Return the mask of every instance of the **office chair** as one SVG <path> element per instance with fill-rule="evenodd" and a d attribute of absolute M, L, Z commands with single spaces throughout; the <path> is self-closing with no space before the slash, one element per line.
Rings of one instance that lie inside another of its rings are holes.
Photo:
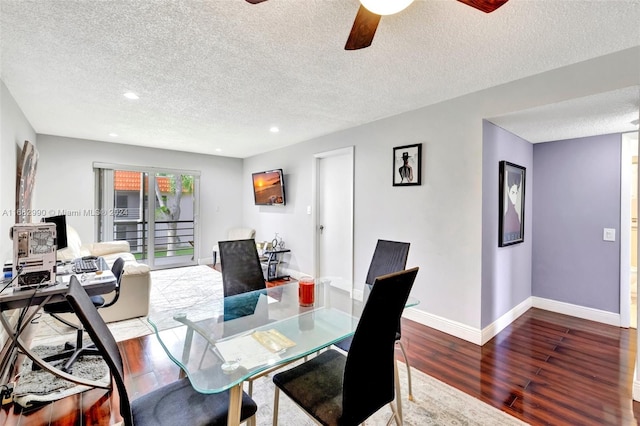
<path fill-rule="evenodd" d="M 395 272 L 404 270 L 406 266 L 410 243 L 382 240 L 378 239 L 366 278 L 366 284 L 372 285 L 375 281 L 376 277 Z M 396 337 L 396 342 L 400 348 L 407 368 L 408 386 L 408 400 L 413 401 L 410 367 L 407 355 L 401 340 L 401 325 L 399 321 Z M 351 344 L 351 338 L 347 338 L 334 345 L 347 352 Z"/>
<path fill-rule="evenodd" d="M 191 385 L 187 377 L 159 388 L 130 402 L 125 385 L 122 358 L 117 344 L 111 332 L 87 294 L 75 276 L 72 276 L 69 286 L 69 290 L 66 296 L 68 302 L 78 317 L 108 366 L 116 384 L 119 396 L 120 412 L 126 426 L 146 426 L 205 425 L 223 426 L 227 424 L 229 398 L 229 391 L 215 394 L 205 394 L 197 392 Z M 257 404 L 243 391 L 241 411 L 241 422 L 254 416 L 257 410 Z"/>
<path fill-rule="evenodd" d="M 395 365 L 394 350 L 397 327 L 401 315 L 418 271 L 418 267 L 411 269 L 377 277 L 368 300 L 365 305 L 352 340 L 351 346 L 346 356 L 337 350 L 330 349 L 306 362 L 273 376 L 273 381 L 275 385 L 273 425 L 277 424 L 279 395 L 280 389 L 309 415 L 319 423 L 325 425 L 356 425 L 363 422 L 386 404 L 390 403 L 394 418 L 401 425 L 400 418 L 393 402 L 395 395 Z"/>
<path fill-rule="evenodd" d="M 58 315 L 66 313 L 75 313 L 67 301 L 48 304 L 44 306 L 44 311 L 61 322 L 77 330 L 75 345 L 69 342 L 65 343 L 65 350 L 59 353 L 43 358 L 48 362 L 58 360 L 67 359 L 61 370 L 65 372 L 70 372 L 72 366 L 78 357 L 85 355 L 101 355 L 94 345 L 83 346 L 83 327 L 66 320 Z M 102 295 L 91 296 L 90 300 L 97 309 L 105 308 L 111 306 L 117 302 L 119 298 L 121 281 L 124 270 L 124 260 L 118 257 L 112 266 L 111 270 L 116 280 L 115 293 L 111 301 L 107 302 Z"/>

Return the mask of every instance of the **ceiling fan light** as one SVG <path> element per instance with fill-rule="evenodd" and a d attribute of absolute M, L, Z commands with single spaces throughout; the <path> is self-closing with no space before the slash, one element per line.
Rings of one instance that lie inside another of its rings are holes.
<path fill-rule="evenodd" d="M 367 9 L 371 12 L 380 15 L 389 15 L 397 13 L 403 10 L 409 6 L 414 0 L 360 0 L 361 4 Z"/>

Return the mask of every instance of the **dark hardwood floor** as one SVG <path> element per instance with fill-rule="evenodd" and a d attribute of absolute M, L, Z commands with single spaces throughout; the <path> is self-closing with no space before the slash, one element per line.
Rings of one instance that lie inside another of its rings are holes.
<path fill-rule="evenodd" d="M 623 329 L 532 308 L 484 346 L 480 347 L 408 320 L 403 320 L 403 340 L 412 366 L 477 398 L 533 425 L 636 425 L 640 416 L 640 404 L 632 401 L 631 394 L 636 348 L 636 330 Z M 100 390 L 93 390 L 46 405 L 36 410 L 20 411 L 10 404 L 0 411 L 0 425 L 40 426 L 45 425 L 113 425 L 119 421 L 117 395 Z M 119 344 L 124 360 L 129 394 L 132 399 L 178 378 L 178 368 L 168 359 L 154 335 L 124 341 Z"/>

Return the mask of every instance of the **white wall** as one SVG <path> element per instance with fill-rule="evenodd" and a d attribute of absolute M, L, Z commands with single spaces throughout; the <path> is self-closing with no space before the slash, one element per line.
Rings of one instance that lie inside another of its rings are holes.
<path fill-rule="evenodd" d="M 117 144 L 44 135 L 38 135 L 38 147 L 40 159 L 36 180 L 36 186 L 39 195 L 34 208 L 58 211 L 62 210 L 79 211 L 95 209 L 94 171 L 93 162 L 99 162 L 133 166 L 143 166 L 193 170 L 200 171 L 200 230 L 201 244 L 196 256 L 197 260 L 211 258 L 213 245 L 225 236 L 229 227 L 241 225 L 242 195 L 242 160 L 222 157 Z M 90 215 L 82 215 L 78 217 L 68 217 L 67 222 L 77 230 L 83 242 L 90 242 L 94 240 L 95 217 Z"/>
<path fill-rule="evenodd" d="M 12 258 L 12 243 L 9 237 L 9 230 L 15 222 L 15 216 L 16 168 L 25 139 L 37 146 L 35 132 L 3 82 L 0 80 L 0 260 L 3 262 Z M 37 186 L 34 190 L 34 198 L 36 201 L 39 192 Z"/>
<path fill-rule="evenodd" d="M 385 119 L 318 138 L 290 147 L 246 159 L 244 163 L 244 222 L 256 228 L 258 238 L 271 237 L 278 231 L 292 250 L 292 260 L 300 270 L 313 271 L 313 222 L 305 208 L 312 203 L 312 154 L 348 146 L 355 146 L 355 199 L 354 280 L 364 280 L 376 240 L 380 238 L 411 241 L 408 265 L 421 267 L 412 294 L 421 300 L 420 305 L 407 315 L 413 319 L 476 343 L 481 343 L 481 317 L 482 183 L 483 173 L 496 174 L 497 170 L 484 171 L 482 167 L 482 120 L 516 111 L 639 84 L 640 77 L 637 73 L 639 48 L 621 52 L 570 66 Z M 255 207 L 251 196 L 250 173 L 271 168 L 283 168 L 287 179 L 288 205 L 283 209 Z M 423 166 L 422 185 L 417 187 L 392 187 L 392 147 L 423 142 Z M 500 297 L 491 288 L 484 297 Z M 483 320 L 489 323 L 497 319 L 493 313 Z"/>

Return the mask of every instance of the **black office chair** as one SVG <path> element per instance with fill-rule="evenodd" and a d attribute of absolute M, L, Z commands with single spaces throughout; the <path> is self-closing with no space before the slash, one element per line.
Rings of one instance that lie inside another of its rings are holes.
<path fill-rule="evenodd" d="M 277 424 L 279 394 L 281 390 L 320 424 L 327 425 L 356 425 L 363 422 L 389 402 L 396 421 L 401 422 L 394 404 L 395 390 L 394 377 L 395 363 L 394 356 L 395 336 L 398 323 L 418 271 L 417 267 L 412 269 L 381 276 L 376 279 L 355 331 L 350 349 L 346 356 L 338 351 L 331 349 L 300 365 L 273 376 L 275 387 L 273 425 Z"/>
<path fill-rule="evenodd" d="M 404 270 L 406 267 L 410 243 L 382 240 L 378 239 L 366 278 L 366 283 L 372 285 L 375 281 L 376 277 L 395 272 Z M 413 399 L 410 367 L 407 355 L 401 340 L 401 326 L 399 322 L 396 337 L 396 341 L 403 355 L 407 369 L 408 385 L 408 399 L 412 401 Z M 348 351 L 351 344 L 351 337 L 334 344 L 342 350 Z"/>
<path fill-rule="evenodd" d="M 223 284 L 223 292 L 225 297 L 266 288 L 266 285 L 254 238 L 253 239 L 221 241 L 218 244 L 220 252 L 220 256 Z"/>
<path fill-rule="evenodd" d="M 75 312 L 67 301 L 48 304 L 44 306 L 44 311 L 61 322 L 71 327 L 76 329 L 76 340 L 75 345 L 69 342 L 65 343 L 65 350 L 59 353 L 43 358 L 48 362 L 58 360 L 67 359 L 61 370 L 69 373 L 73 364 L 81 355 L 100 355 L 94 345 L 83 346 L 83 326 L 73 323 L 60 316 L 60 314 L 71 313 Z M 94 306 L 99 309 L 111 306 L 117 302 L 119 298 L 121 281 L 124 270 L 124 260 L 118 257 L 112 266 L 111 270 L 116 280 L 115 294 L 111 300 L 107 302 L 102 295 L 91 296 L 90 299 Z"/>
<path fill-rule="evenodd" d="M 145 426 L 206 425 L 223 426 L 227 424 L 229 397 L 229 391 L 215 394 L 202 394 L 193 389 L 187 377 L 157 389 L 132 401 L 129 400 L 124 380 L 123 364 L 120 352 L 114 337 L 87 294 L 74 275 L 71 279 L 66 298 L 96 346 L 109 368 L 116 384 L 119 396 L 120 412 L 126 426 Z M 241 422 L 254 416 L 257 410 L 257 404 L 243 391 L 241 411 Z"/>

